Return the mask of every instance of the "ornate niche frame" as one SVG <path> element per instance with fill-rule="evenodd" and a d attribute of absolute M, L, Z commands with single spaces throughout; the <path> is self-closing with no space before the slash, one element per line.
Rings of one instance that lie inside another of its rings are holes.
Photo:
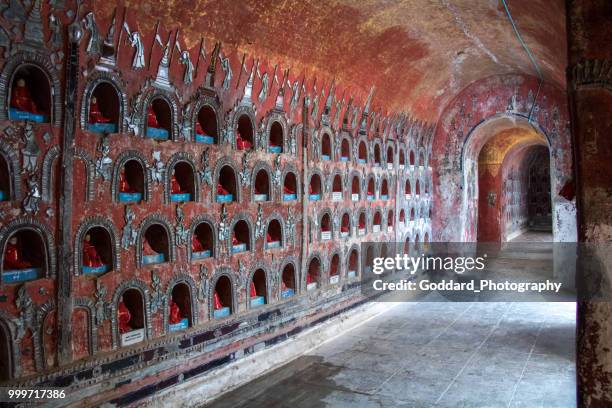
<path fill-rule="evenodd" d="M 123 293 L 130 289 L 134 289 L 140 292 L 143 302 L 144 314 L 143 312 L 145 331 L 145 341 L 152 338 L 152 318 L 150 304 L 150 293 L 148 285 L 144 281 L 137 279 L 131 279 L 121 283 L 116 289 L 112 299 L 111 308 L 111 312 L 112 347 L 114 351 L 120 346 L 120 337 L 118 325 L 117 314 L 118 305 L 123 295 Z"/>
<path fill-rule="evenodd" d="M 186 163 L 191 169 L 194 186 L 194 193 L 193 202 L 199 202 L 201 195 L 201 187 L 200 172 L 195 164 L 192 156 L 190 153 L 181 151 L 173 154 L 169 159 L 163 174 L 164 196 L 164 204 L 170 204 L 172 172 L 178 163 Z"/>
<path fill-rule="evenodd" d="M 265 145 L 260 147 L 264 149 L 268 153 L 269 144 L 271 133 L 272 127 L 275 122 L 279 123 L 282 129 L 283 153 L 288 153 L 290 149 L 288 124 L 286 116 L 284 112 L 275 110 L 271 110 L 265 117 Z"/>
<path fill-rule="evenodd" d="M 176 243 L 173 229 L 170 223 L 166 217 L 158 213 L 147 216 L 143 221 L 142 221 L 138 229 L 136 244 L 136 267 L 141 268 L 147 266 L 143 263 L 142 242 L 144 235 L 148 228 L 154 225 L 159 225 L 166 230 L 168 241 L 168 260 L 164 261 L 167 263 L 171 263 L 175 261 Z"/>
<path fill-rule="evenodd" d="M 74 265 L 74 275 L 78 276 L 83 274 L 82 270 L 83 248 L 83 243 L 85 236 L 91 228 L 98 227 L 104 229 L 107 233 L 110 240 L 110 244 L 112 251 L 112 271 L 120 272 L 120 259 L 121 249 L 119 237 L 112 221 L 104 216 L 93 216 L 85 219 L 79 226 L 76 232 L 75 237 L 74 250 L 75 248 Z"/>
<path fill-rule="evenodd" d="M 150 169 L 151 166 L 145 156 L 141 152 L 134 150 L 130 150 L 121 153 L 115 161 L 115 164 L 113 168 L 111 183 L 111 192 L 114 202 L 119 202 L 119 189 L 118 187 L 120 174 L 126 163 L 131 160 L 135 160 L 142 166 L 144 181 L 143 201 L 149 201 L 152 195 L 152 179 Z"/>
<path fill-rule="evenodd" d="M 189 135 L 189 141 L 195 141 L 195 128 L 197 119 L 202 108 L 210 108 L 213 112 L 215 116 L 217 133 L 216 137 L 217 139 L 215 144 L 221 144 L 222 122 L 221 119 L 221 106 L 218 95 L 214 92 L 210 90 L 200 88 L 193 97 L 193 108 L 190 119 L 191 131 Z"/>
<path fill-rule="evenodd" d="M 212 250 L 211 257 L 205 259 L 218 259 L 219 249 L 218 234 L 215 222 L 211 217 L 206 214 L 202 214 L 195 217 L 192 221 L 189 228 L 189 232 L 187 244 L 187 259 L 192 263 L 192 247 L 191 243 L 196 230 L 198 226 L 204 223 L 208 225 L 211 231 L 212 235 Z"/>
<path fill-rule="evenodd" d="M 251 267 L 251 269 L 246 280 L 245 289 L 246 291 L 245 296 L 245 300 L 246 310 L 251 310 L 250 297 L 249 295 L 250 285 L 253 280 L 255 272 L 259 270 L 263 270 L 265 276 L 266 292 L 265 296 L 266 298 L 266 302 L 264 306 L 271 304 L 273 299 L 272 294 L 272 275 L 273 273 L 268 265 L 262 261 L 257 261 Z"/>
<path fill-rule="evenodd" d="M 220 266 L 216 271 L 214 275 L 209 279 L 210 284 L 208 286 L 208 312 L 209 320 L 214 322 L 214 302 L 212 301 L 217 283 L 221 277 L 227 277 L 230 282 L 231 293 L 232 301 L 230 317 L 238 313 L 238 305 L 237 292 L 238 280 L 234 272 L 227 266 Z"/>
<path fill-rule="evenodd" d="M 190 327 L 195 327 L 199 324 L 198 317 L 198 303 L 196 299 L 198 292 L 198 287 L 194 280 L 190 275 L 183 273 L 179 273 L 171 278 L 167 285 L 166 293 L 163 305 L 163 323 L 164 331 L 167 335 L 169 332 L 169 302 L 172 297 L 173 288 L 178 284 L 185 284 L 189 288 L 190 294 L 191 321 Z"/>
<path fill-rule="evenodd" d="M 119 76 L 113 72 L 95 71 L 87 82 L 81 99 L 80 122 L 81 129 L 87 131 L 88 120 L 89 116 L 91 98 L 97 86 L 101 84 L 109 84 L 115 91 L 119 105 L 119 112 L 117 124 L 117 133 L 124 133 L 127 131 L 126 120 L 128 109 L 128 99 L 125 85 Z"/>

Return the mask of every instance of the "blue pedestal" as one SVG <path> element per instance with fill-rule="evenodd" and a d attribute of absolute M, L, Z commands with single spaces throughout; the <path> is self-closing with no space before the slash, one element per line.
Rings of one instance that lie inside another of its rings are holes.
<path fill-rule="evenodd" d="M 340 161 L 344 162 L 348 162 L 349 161 L 349 157 L 343 156 L 341 156 L 340 159 Z"/>
<path fill-rule="evenodd" d="M 144 255 L 143 258 L 143 264 L 156 264 L 165 262 L 165 255 L 163 254 L 157 254 L 153 255 Z"/>
<path fill-rule="evenodd" d="M 192 260 L 196 260 L 203 259 L 211 257 L 211 251 L 209 250 L 203 250 L 205 251 L 193 252 L 192 253 Z"/>
<path fill-rule="evenodd" d="M 14 108 L 9 108 L 9 120 L 15 120 L 19 121 L 19 120 L 35 122 L 40 123 L 44 123 L 49 121 L 48 116 L 43 114 L 37 114 L 29 112 L 21 111 Z"/>
<path fill-rule="evenodd" d="M 232 202 L 233 200 L 233 194 L 229 194 L 225 195 L 217 195 L 217 202 Z"/>
<path fill-rule="evenodd" d="M 230 314 L 230 308 L 228 307 L 222 307 L 224 308 L 214 310 L 213 315 L 215 319 L 223 318 L 229 316 Z"/>
<path fill-rule="evenodd" d="M 280 146 L 269 146 L 268 149 L 269 153 L 273 153 L 277 154 L 282 153 L 282 147 Z"/>
<path fill-rule="evenodd" d="M 128 193 L 120 192 L 119 195 L 119 201 L 122 202 L 140 202 L 142 199 L 142 193 Z"/>
<path fill-rule="evenodd" d="M 118 128 L 116 123 L 89 123 L 87 127 L 88 130 L 92 132 L 101 133 L 116 133 Z"/>
<path fill-rule="evenodd" d="M 329 161 L 330 160 L 330 156 L 328 155 L 322 154 L 321 156 L 321 160 L 325 161 Z"/>
<path fill-rule="evenodd" d="M 108 265 L 104 264 L 102 266 L 96 267 L 82 266 L 83 274 L 95 274 L 104 273 L 108 271 Z"/>
<path fill-rule="evenodd" d="M 294 296 L 295 292 L 294 289 L 289 288 L 287 289 L 282 291 L 281 294 L 281 298 L 286 298 Z"/>
<path fill-rule="evenodd" d="M 268 201 L 268 195 L 266 194 L 254 194 L 254 201 Z"/>
<path fill-rule="evenodd" d="M 271 241 L 266 243 L 266 247 L 267 249 L 280 248 L 281 244 L 280 241 Z"/>
<path fill-rule="evenodd" d="M 173 332 L 183 330 L 188 328 L 189 324 L 188 320 L 187 318 L 183 318 L 181 321 L 175 324 L 169 324 L 169 332 Z"/>
<path fill-rule="evenodd" d="M 250 302 L 250 306 L 252 307 L 256 307 L 261 306 L 265 304 L 265 300 L 263 296 L 254 296 L 256 297 L 251 297 Z"/>
<path fill-rule="evenodd" d="M 42 272 L 41 268 L 25 268 L 27 269 L 9 270 L 4 270 L 2 274 L 2 281 L 5 283 L 13 283 L 27 281 L 36 279 L 40 277 Z"/>
<path fill-rule="evenodd" d="M 356 271 L 351 271 L 349 270 L 347 274 L 347 277 L 350 279 L 355 277 L 356 275 Z"/>
<path fill-rule="evenodd" d="M 236 253 L 245 252 L 247 249 L 247 244 L 245 243 L 240 243 L 242 244 L 233 245 L 232 248 L 232 253 Z"/>
<path fill-rule="evenodd" d="M 309 197 L 310 201 L 317 201 L 321 199 L 321 195 L 319 194 L 310 194 Z"/>
<path fill-rule="evenodd" d="M 349 236 L 349 232 L 340 232 L 340 236 L 343 238 L 345 238 Z"/>
<path fill-rule="evenodd" d="M 366 160 L 364 159 L 360 159 L 362 158 L 358 159 L 358 163 L 361 164 L 366 164 Z"/>
<path fill-rule="evenodd" d="M 295 194 L 284 194 L 283 196 L 283 200 L 286 201 L 298 200 L 297 199 L 297 195 Z"/>
<path fill-rule="evenodd" d="M 195 141 L 200 143 L 209 144 L 214 144 L 214 138 L 210 136 L 206 135 L 196 134 L 195 137 Z"/>
<path fill-rule="evenodd" d="M 169 136 L 169 134 L 168 130 L 161 128 L 147 127 L 146 133 L 146 137 L 151 139 L 158 140 L 168 140 Z"/>
<path fill-rule="evenodd" d="M 380 198 L 382 200 L 388 200 L 388 195 L 381 195 Z"/>
<path fill-rule="evenodd" d="M 2 190 L 0 190 L 0 201 L 6 201 L 8 199 L 8 195 Z"/>
<path fill-rule="evenodd" d="M 372 201 L 374 200 L 374 196 L 370 194 L 368 194 L 367 197 L 367 201 Z"/>
<path fill-rule="evenodd" d="M 171 201 L 174 202 L 182 202 L 191 201 L 191 194 L 189 193 L 180 193 L 176 194 L 171 194 Z"/>

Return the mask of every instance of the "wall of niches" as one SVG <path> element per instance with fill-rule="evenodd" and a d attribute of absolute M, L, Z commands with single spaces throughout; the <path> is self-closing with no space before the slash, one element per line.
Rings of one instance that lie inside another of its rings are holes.
<path fill-rule="evenodd" d="M 0 381 L 63 382 L 75 387 L 88 386 L 137 369 L 139 365 L 118 363 L 131 356 L 142 364 L 169 364 L 167 352 L 191 356 L 191 365 L 223 356 L 232 348 L 213 345 L 233 338 L 243 346 L 265 335 L 307 322 L 303 311 L 310 309 L 319 317 L 360 300 L 361 242 L 420 242 L 431 237 L 432 179 L 429 161 L 433 128 L 403 114 L 384 114 L 372 105 L 372 93 L 358 105 L 356 95 L 329 80 L 311 79 L 208 39 L 187 50 L 177 28 L 156 27 L 154 32 L 140 30 L 136 16 L 119 9 L 108 21 L 69 1 L 52 7 L 46 2 L 23 3 L 16 1 L 3 11 L 0 20 L 0 125 L 2 129 L 0 155 L 0 247 L 2 251 L 0 290 L 0 353 L 4 356 Z M 63 116 L 74 102 L 74 118 Z M 88 380 L 73 383 L 78 372 Z M 62 192 L 71 181 L 74 188 Z"/>

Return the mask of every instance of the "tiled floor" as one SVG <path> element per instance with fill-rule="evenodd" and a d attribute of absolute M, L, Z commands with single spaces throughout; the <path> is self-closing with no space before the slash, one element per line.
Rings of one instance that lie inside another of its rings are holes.
<path fill-rule="evenodd" d="M 400 304 L 354 330 L 331 341 L 293 362 L 224 396 L 211 406 L 218 407 L 378 407 L 571 407 L 575 406 L 574 332 L 575 322 L 575 303 L 462 303 L 422 302 Z"/>

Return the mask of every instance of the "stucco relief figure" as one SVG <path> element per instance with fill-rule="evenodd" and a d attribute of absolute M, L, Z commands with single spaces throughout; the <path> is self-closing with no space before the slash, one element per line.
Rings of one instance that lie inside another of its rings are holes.
<path fill-rule="evenodd" d="M 23 138 L 24 146 L 21 150 L 23 157 L 23 164 L 22 173 L 31 173 L 36 171 L 38 162 L 38 157 L 40 153 L 40 148 L 36 140 L 34 132 L 33 127 L 30 123 L 27 123 L 24 129 Z"/>
<path fill-rule="evenodd" d="M 192 62 L 191 61 L 189 53 L 187 50 L 183 50 L 178 61 L 182 64 L 185 65 L 185 69 L 184 76 L 183 80 L 185 84 L 190 84 L 193 80 L 193 75 L 194 67 Z"/>
<path fill-rule="evenodd" d="M 221 67 L 224 73 L 224 79 L 222 85 L 223 90 L 228 90 L 231 84 L 231 81 L 233 77 L 233 73 L 230 64 L 229 58 L 220 56 L 219 54 L 219 59 L 221 63 Z"/>
<path fill-rule="evenodd" d="M 100 46 L 101 42 L 101 38 L 95 19 L 93 12 L 89 12 L 84 19 L 84 27 L 89 31 L 90 35 L 89 41 L 86 50 L 88 54 L 100 54 L 101 51 Z"/>
<path fill-rule="evenodd" d="M 154 163 L 151 169 L 151 174 L 152 180 L 156 183 L 161 183 L 163 180 L 163 175 L 165 170 L 165 166 L 161 158 L 161 151 L 153 151 L 152 155 Z"/>
<path fill-rule="evenodd" d="M 259 102 L 262 103 L 266 100 L 268 95 L 269 79 L 268 73 L 266 72 L 262 75 L 261 76 L 258 70 L 257 74 L 259 78 L 260 78 L 262 82 L 262 86 L 259 94 L 258 97 Z"/>
<path fill-rule="evenodd" d="M 33 214 L 37 214 L 39 210 L 39 204 L 42 197 L 41 194 L 38 181 L 36 179 L 34 175 L 27 180 L 28 187 L 28 191 L 24 199 L 23 204 L 23 208 L 26 213 Z"/>
<path fill-rule="evenodd" d="M 132 70 L 138 70 L 144 68 L 145 66 L 144 46 L 139 32 L 130 32 L 129 26 L 124 21 L 123 28 L 127 35 L 126 42 L 134 48 L 134 55 L 132 61 Z"/>

